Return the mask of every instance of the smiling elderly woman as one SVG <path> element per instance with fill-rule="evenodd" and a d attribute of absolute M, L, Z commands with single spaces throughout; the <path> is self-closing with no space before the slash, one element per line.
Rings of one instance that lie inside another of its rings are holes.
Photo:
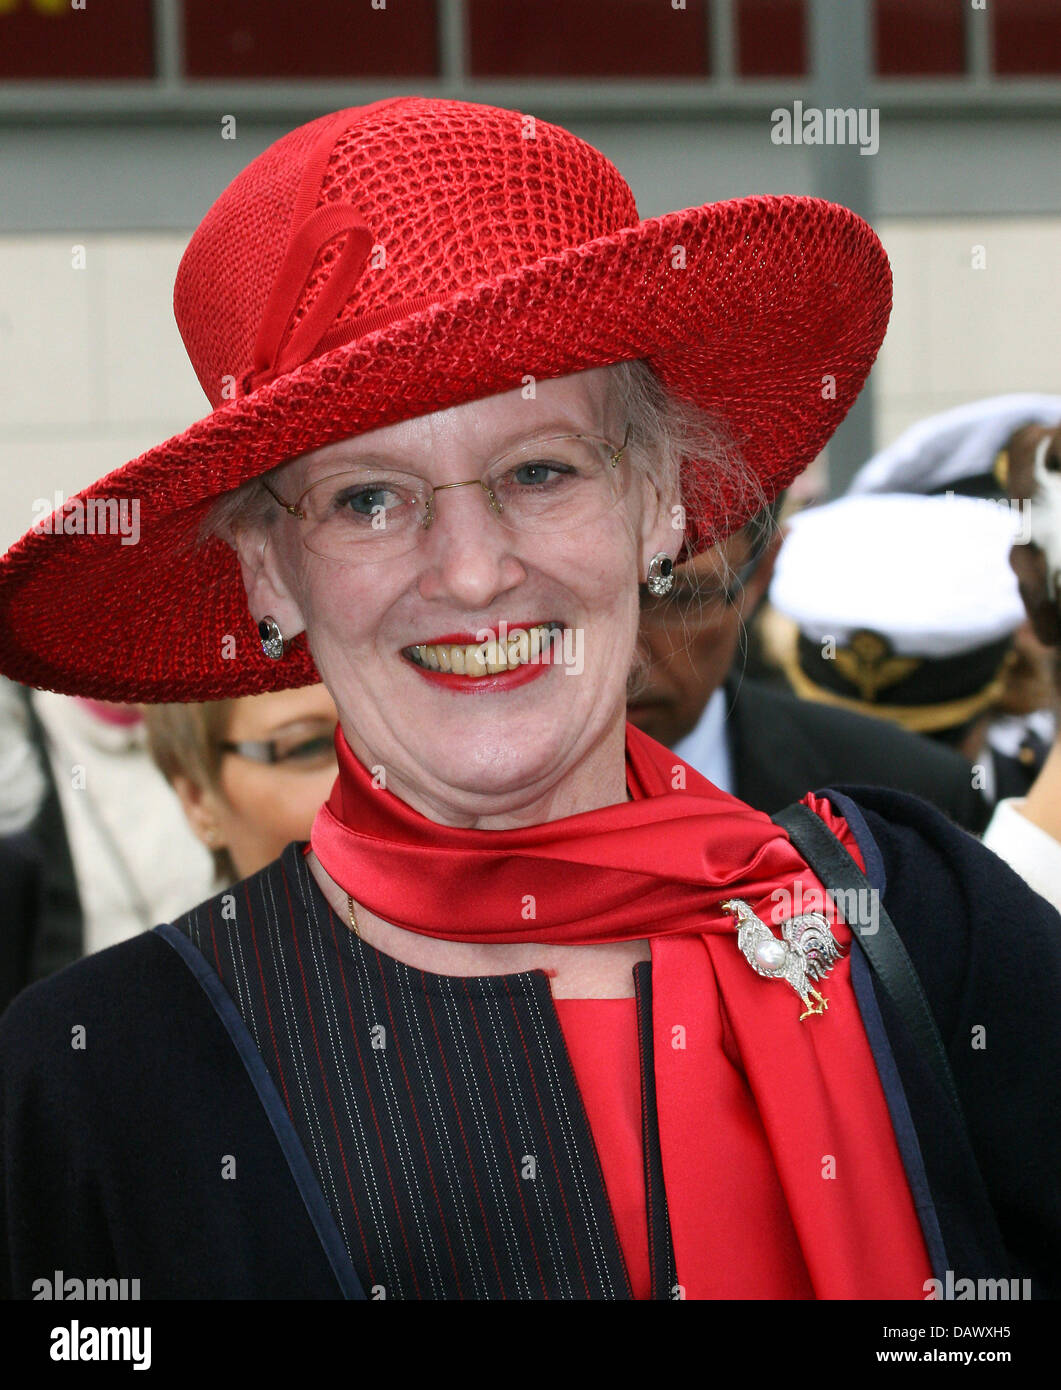
<path fill-rule="evenodd" d="M 1047 1292 L 1058 1276 L 1057 1111 L 1045 1089 L 1057 1066 L 1058 919 L 1003 866 L 920 802 L 882 791 L 810 796 L 779 825 L 716 789 L 624 720 L 643 586 L 665 596 L 674 564 L 736 530 L 818 453 L 860 389 L 883 337 L 891 295 L 887 261 L 872 231 L 850 212 L 812 199 L 755 197 L 639 221 L 629 190 L 605 158 L 563 130 L 511 111 L 403 97 L 322 118 L 285 136 L 233 181 L 190 242 L 175 287 L 178 324 L 214 412 L 87 492 L 143 499 L 141 543 L 31 532 L 0 564 L 0 669 L 25 682 L 110 700 L 213 700 L 322 681 L 336 702 L 339 775 L 306 843 L 179 920 L 85 961 L 22 994 L 3 1020 L 7 1285 L 20 1298 L 53 1269 L 140 1279 L 143 1296 L 436 1299 L 923 1298 L 935 1279 L 1021 1277 Z"/>

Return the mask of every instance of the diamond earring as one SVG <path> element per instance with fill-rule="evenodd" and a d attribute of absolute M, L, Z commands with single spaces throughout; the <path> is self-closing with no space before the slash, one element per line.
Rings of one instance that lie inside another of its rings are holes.
<path fill-rule="evenodd" d="M 673 561 L 666 553 L 660 552 L 654 556 L 649 564 L 646 583 L 649 590 L 654 596 L 661 597 L 668 595 L 674 584 Z"/>
<path fill-rule="evenodd" d="M 265 615 L 258 623 L 258 630 L 264 654 L 272 660 L 280 660 L 284 657 L 285 643 L 279 626 L 271 615 Z"/>

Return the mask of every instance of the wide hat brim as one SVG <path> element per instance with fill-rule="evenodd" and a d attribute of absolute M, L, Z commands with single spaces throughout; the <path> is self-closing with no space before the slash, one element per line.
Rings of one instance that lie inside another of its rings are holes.
<path fill-rule="evenodd" d="M 263 655 L 234 552 L 217 538 L 196 544 L 203 515 L 218 497 L 278 464 L 336 440 L 521 386 L 528 375 L 543 380 L 621 361 L 647 358 L 670 390 L 722 421 L 768 499 L 787 486 L 823 448 L 859 393 L 883 340 L 891 305 L 891 275 L 884 249 L 868 224 L 846 209 L 813 198 L 757 196 L 667 214 L 522 267 L 331 351 L 233 401 L 67 500 L 63 533 L 33 528 L 0 559 L 0 672 L 25 685 L 115 702 L 210 701 L 311 684 L 320 680 L 302 633 L 279 663 Z M 694 554 L 744 524 L 755 504 L 749 496 L 722 492 L 708 515 L 689 515 L 687 551 Z M 139 538 L 77 533 L 77 507 L 95 497 L 139 504 Z"/>

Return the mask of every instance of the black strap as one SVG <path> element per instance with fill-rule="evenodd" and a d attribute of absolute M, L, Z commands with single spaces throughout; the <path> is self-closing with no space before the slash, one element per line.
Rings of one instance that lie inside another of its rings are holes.
<path fill-rule="evenodd" d="M 919 978 L 902 941 L 883 903 L 842 843 L 816 814 L 803 804 L 792 804 L 771 818 L 784 829 L 825 888 L 843 891 L 846 905 L 844 915 L 891 1008 L 935 1084 L 938 1094 L 949 1102 L 945 1109 L 920 1121 L 933 1132 L 918 1130 L 946 1249 L 964 1251 L 965 1261 L 977 1253 L 985 1275 L 995 1277 L 1010 1264 L 991 1199 L 978 1163 L 950 1063 Z M 862 904 L 868 901 L 875 907 L 868 921 L 862 921 Z M 976 1251 L 968 1246 L 968 1232 L 975 1232 Z"/>
<path fill-rule="evenodd" d="M 874 901 L 875 911 L 867 921 L 852 921 L 850 911 L 844 914 L 883 989 L 943 1091 L 950 1100 L 964 1132 L 965 1121 L 954 1077 L 937 1027 L 916 972 L 903 943 L 878 895 L 847 850 L 818 815 L 802 804 L 792 804 L 772 817 L 788 834 L 824 886 L 844 893 L 845 904 L 861 906 L 866 901 Z"/>

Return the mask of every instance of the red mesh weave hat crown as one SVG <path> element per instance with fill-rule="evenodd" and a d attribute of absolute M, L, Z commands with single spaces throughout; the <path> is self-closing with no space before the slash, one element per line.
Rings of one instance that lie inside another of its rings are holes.
<path fill-rule="evenodd" d="M 345 437 L 518 387 L 527 375 L 542 379 L 646 357 L 670 390 L 722 418 L 770 497 L 787 485 L 821 450 L 857 396 L 883 339 L 892 300 L 888 260 L 873 231 L 852 212 L 812 198 L 763 196 L 716 203 L 640 222 L 630 189 L 606 157 L 563 129 L 512 111 L 455 101 L 402 97 L 322 117 L 285 135 L 239 174 L 206 215 L 181 261 L 173 297 L 178 327 L 213 412 L 67 501 L 54 524 L 39 523 L 0 560 L 0 672 L 31 686 L 115 701 L 207 700 L 310 684 L 319 679 L 302 633 L 281 663 L 264 657 L 233 550 L 217 539 L 195 544 L 203 514 L 219 496 L 279 463 Z M 94 498 L 139 505 L 139 537 L 77 533 L 77 508 Z M 724 515 L 690 516 L 687 547 L 692 554 L 747 521 L 747 505 L 735 499 Z"/>

